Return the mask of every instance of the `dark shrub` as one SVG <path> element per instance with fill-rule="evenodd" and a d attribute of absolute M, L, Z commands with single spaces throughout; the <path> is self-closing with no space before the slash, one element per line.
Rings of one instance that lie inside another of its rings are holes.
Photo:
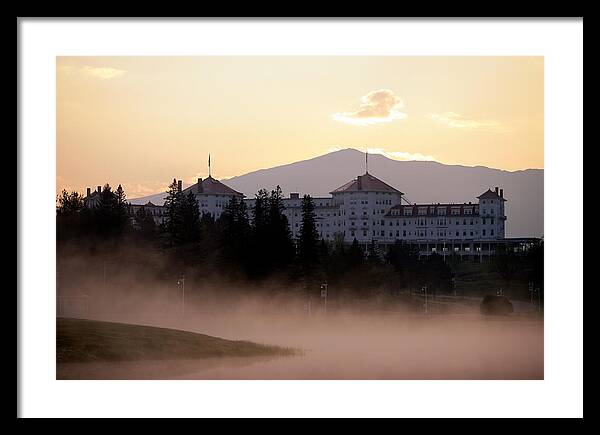
<path fill-rule="evenodd" d="M 513 312 L 513 307 L 511 302 L 504 296 L 490 295 L 486 295 L 483 300 L 480 306 L 481 313 L 485 315 L 507 315 Z"/>

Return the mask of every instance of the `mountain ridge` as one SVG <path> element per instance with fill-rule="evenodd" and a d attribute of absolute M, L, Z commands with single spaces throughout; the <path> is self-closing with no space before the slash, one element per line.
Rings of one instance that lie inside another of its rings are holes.
<path fill-rule="evenodd" d="M 408 200 L 415 203 L 426 203 L 449 202 L 460 203 L 476 201 L 476 197 L 488 189 L 498 186 L 503 189 L 507 200 L 506 211 L 507 216 L 506 237 L 543 237 L 543 169 L 534 168 L 512 171 L 479 166 L 448 165 L 432 161 L 401 161 L 392 159 L 380 154 L 369 154 L 369 173 L 405 193 Z M 286 196 L 293 192 L 320 197 L 329 196 L 331 191 L 366 172 L 364 153 L 351 147 L 308 159 L 269 168 L 264 168 L 220 181 L 251 198 L 261 187 L 270 190 L 279 185 Z M 160 202 L 165 193 L 132 199 L 131 203 Z"/>

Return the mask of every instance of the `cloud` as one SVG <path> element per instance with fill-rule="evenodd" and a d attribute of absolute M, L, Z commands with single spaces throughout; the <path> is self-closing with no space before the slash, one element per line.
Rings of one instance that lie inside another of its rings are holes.
<path fill-rule="evenodd" d="M 435 161 L 436 159 L 431 155 L 425 155 L 421 153 L 413 153 L 401 151 L 387 151 L 382 148 L 368 148 L 368 153 L 373 154 L 380 154 L 392 159 L 396 160 L 407 161 Z"/>
<path fill-rule="evenodd" d="M 503 124 L 498 121 L 487 119 L 480 119 L 468 118 L 455 112 L 445 112 L 441 113 L 431 113 L 425 116 L 428 118 L 440 123 L 449 128 L 453 128 L 467 130 L 471 130 L 495 132 L 507 132 L 508 130 Z"/>
<path fill-rule="evenodd" d="M 110 79 L 118 77 L 124 75 L 127 71 L 115 68 L 109 67 L 95 67 L 87 65 L 80 67 L 67 65 L 61 67 L 61 70 L 67 74 L 80 73 L 86 74 L 93 77 L 101 79 Z"/>
<path fill-rule="evenodd" d="M 388 89 L 380 89 L 368 93 L 360 99 L 360 105 L 356 111 L 335 113 L 332 115 L 334 120 L 353 125 L 363 126 L 389 122 L 406 118 L 406 114 L 400 111 L 404 106 L 403 101 L 392 91 Z"/>
<path fill-rule="evenodd" d="M 86 73 L 94 77 L 102 79 L 110 79 L 118 77 L 126 73 L 127 71 L 109 67 L 99 67 L 85 66 L 81 69 Z"/>

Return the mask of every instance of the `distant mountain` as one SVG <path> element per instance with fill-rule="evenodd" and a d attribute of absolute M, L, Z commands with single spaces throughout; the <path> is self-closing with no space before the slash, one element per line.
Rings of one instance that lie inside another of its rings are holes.
<path fill-rule="evenodd" d="M 378 154 L 369 155 L 369 172 L 394 187 L 405 193 L 405 197 L 412 202 L 420 203 L 431 202 L 461 202 L 476 201 L 476 197 L 488 189 L 497 186 L 504 189 L 507 216 L 506 229 L 506 237 L 522 237 L 543 236 L 543 207 L 543 169 L 531 169 L 516 171 L 508 171 L 489 168 L 481 166 L 471 167 L 423 161 L 397 161 Z M 222 181 L 227 185 L 249 197 L 253 197 L 259 188 L 273 189 L 279 184 L 286 195 L 292 192 L 306 193 L 316 196 L 330 196 L 329 192 L 366 171 L 364 153 L 354 149 L 344 149 L 311 159 L 267 169 L 263 169 Z M 161 204 L 166 194 L 162 193 L 132 200 L 131 203 L 144 203 L 148 201 Z"/>

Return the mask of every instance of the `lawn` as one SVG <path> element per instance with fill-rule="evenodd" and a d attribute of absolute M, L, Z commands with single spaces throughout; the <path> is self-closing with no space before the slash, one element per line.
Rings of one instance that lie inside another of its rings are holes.
<path fill-rule="evenodd" d="M 178 330 L 128 324 L 76 319 L 57 318 L 57 363 L 81 362 L 118 361 L 164 360 L 207 358 L 214 357 L 247 357 L 279 355 L 283 356 L 296 354 L 297 350 L 259 344 L 245 341 L 234 341 L 201 334 Z"/>

